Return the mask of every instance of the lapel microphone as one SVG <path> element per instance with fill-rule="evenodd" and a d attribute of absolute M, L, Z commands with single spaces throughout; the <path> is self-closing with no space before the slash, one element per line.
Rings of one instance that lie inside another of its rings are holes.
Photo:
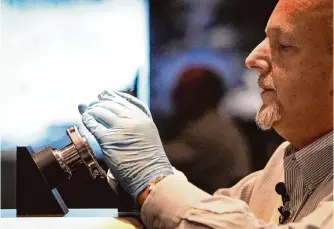
<path fill-rule="evenodd" d="M 276 193 L 280 195 L 281 195 L 283 204 L 283 206 L 279 207 L 278 210 L 280 214 L 279 222 L 280 224 L 284 224 L 289 218 L 291 214 L 291 213 L 287 208 L 287 204 L 290 200 L 290 198 L 288 194 L 284 183 L 282 182 L 280 182 L 276 184 L 275 189 Z"/>

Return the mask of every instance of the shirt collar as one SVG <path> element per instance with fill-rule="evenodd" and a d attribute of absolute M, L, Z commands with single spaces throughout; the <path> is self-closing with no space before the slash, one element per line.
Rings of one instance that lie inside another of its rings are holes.
<path fill-rule="evenodd" d="M 290 144 L 287 147 L 285 151 L 284 160 L 288 157 L 295 157 L 297 163 L 302 173 L 302 177 L 305 187 L 317 187 L 329 174 L 333 174 L 333 130 L 307 146 L 298 151 L 297 149 Z"/>

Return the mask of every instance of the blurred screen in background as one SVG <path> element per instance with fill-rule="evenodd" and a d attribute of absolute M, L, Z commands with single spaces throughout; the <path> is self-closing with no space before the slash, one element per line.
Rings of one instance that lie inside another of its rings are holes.
<path fill-rule="evenodd" d="M 89 103 L 96 100 L 98 94 L 104 90 L 126 90 L 134 86 L 136 76 L 138 76 L 137 85 L 138 90 L 137 96 L 148 105 L 149 101 L 149 51 L 148 4 L 146 0 L 82 0 L 4 0 L 2 6 L 2 50 L 4 57 L 0 88 L 2 117 L 0 130 L 2 153 L 2 158 L 15 156 L 14 150 L 17 145 L 32 145 L 36 152 L 48 145 L 56 147 L 62 147 L 69 142 L 65 129 L 72 125 L 76 124 L 84 135 L 88 135 L 81 122 L 81 118 L 76 107 L 81 103 Z M 92 137 L 88 136 L 91 143 L 99 155 L 98 146 Z"/>
<path fill-rule="evenodd" d="M 31 145 L 36 153 L 48 145 L 59 149 L 70 143 L 65 130 L 73 125 L 77 125 L 81 133 L 86 136 L 99 160 L 103 160 L 100 149 L 95 139 L 90 135 L 81 122 L 81 117 L 77 108 L 78 104 L 83 103 L 87 104 L 97 100 L 97 95 L 104 90 L 113 90 L 130 91 L 135 88 L 137 96 L 149 106 L 149 18 L 148 4 L 146 0 L 9 0 L 3 0 L 1 9 L 2 37 L 2 53 L 4 57 L 3 62 L 0 87 L 1 113 L 0 127 L 1 145 L 1 208 L 15 208 L 16 166 L 16 145 Z M 102 207 L 117 207 L 117 196 L 102 194 L 104 190 L 99 190 L 100 196 L 91 195 L 101 187 L 92 185 L 93 181 L 87 180 L 82 184 L 78 181 L 63 187 L 68 206 L 73 208 Z M 81 200 L 90 195 L 89 202 Z M 81 194 L 77 195 L 79 189 Z"/>

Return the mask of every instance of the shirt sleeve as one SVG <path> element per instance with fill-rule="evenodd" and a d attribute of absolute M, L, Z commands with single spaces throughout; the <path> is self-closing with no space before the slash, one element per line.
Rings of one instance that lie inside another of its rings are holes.
<path fill-rule="evenodd" d="M 237 184 L 230 188 L 224 188 L 217 190 L 214 194 L 214 196 L 221 195 L 222 195 L 242 200 L 248 204 L 249 204 L 250 199 L 253 192 L 253 190 L 257 180 L 261 175 L 263 170 L 261 170 L 252 173 L 245 177 L 237 183 Z"/>
<path fill-rule="evenodd" d="M 141 213 L 142 220 L 148 229 L 207 229 L 205 228 L 218 229 L 226 228 L 233 229 L 249 228 L 256 229 L 282 229 L 333 228 L 332 217 L 332 201 L 323 202 L 314 212 L 297 223 L 291 223 L 286 225 L 280 226 L 273 224 L 268 224 L 255 217 L 246 202 L 242 200 L 223 195 L 217 195 L 213 196 L 199 189 L 190 183 L 179 177 L 175 176 L 168 176 L 156 185 L 147 198 L 142 208 Z"/>

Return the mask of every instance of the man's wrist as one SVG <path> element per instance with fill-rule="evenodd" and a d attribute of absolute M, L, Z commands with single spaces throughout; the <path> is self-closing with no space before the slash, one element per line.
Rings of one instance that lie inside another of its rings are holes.
<path fill-rule="evenodd" d="M 149 194 L 149 186 L 146 186 L 144 190 L 138 195 L 137 203 L 138 203 L 140 207 L 142 207 L 146 199 Z"/>
<path fill-rule="evenodd" d="M 150 182 L 140 194 L 138 195 L 137 202 L 140 206 L 141 207 L 142 207 L 145 201 L 152 190 L 158 182 L 159 182 L 167 176 L 160 176 L 156 178 L 151 181 Z"/>

